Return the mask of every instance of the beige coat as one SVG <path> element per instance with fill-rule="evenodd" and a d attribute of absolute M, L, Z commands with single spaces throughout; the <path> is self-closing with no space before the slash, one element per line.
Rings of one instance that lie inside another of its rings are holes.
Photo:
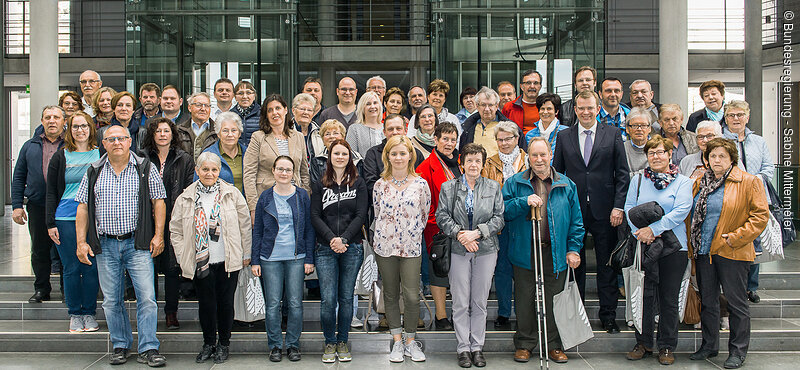
<path fill-rule="evenodd" d="M 224 241 L 225 257 L 225 271 L 230 272 L 238 271 L 243 268 L 243 260 L 250 260 L 252 242 L 252 238 L 250 214 L 243 196 L 237 188 L 221 180 L 220 185 L 220 201 L 221 211 L 220 216 L 221 236 Z M 169 225 L 170 237 L 176 257 L 185 278 L 193 279 L 196 268 L 196 249 L 194 239 L 195 232 L 194 217 L 194 200 L 199 180 L 188 186 L 185 190 L 177 199 L 173 208 Z"/>
<path fill-rule="evenodd" d="M 274 185 L 275 181 L 272 171 L 273 164 L 278 155 L 278 148 L 273 135 L 266 135 L 263 130 L 258 130 L 252 134 L 251 140 L 243 158 L 243 184 L 248 206 L 251 211 L 255 210 L 259 197 L 263 191 Z M 292 129 L 288 139 L 289 155 L 295 163 L 293 178 L 294 183 L 303 188 L 310 194 L 311 193 L 310 184 L 309 167 L 303 134 Z"/>

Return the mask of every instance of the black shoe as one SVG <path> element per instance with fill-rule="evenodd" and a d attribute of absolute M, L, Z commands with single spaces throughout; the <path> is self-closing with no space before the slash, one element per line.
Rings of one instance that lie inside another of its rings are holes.
<path fill-rule="evenodd" d="M 451 322 L 446 318 L 441 318 L 443 319 L 436 319 L 435 322 L 435 329 L 437 330 L 446 331 L 453 330 L 453 326 Z"/>
<path fill-rule="evenodd" d="M 214 362 L 215 364 L 219 364 L 223 363 L 228 359 L 229 355 L 229 346 L 218 344 L 216 347 L 216 351 L 214 357 Z"/>
<path fill-rule="evenodd" d="M 301 358 L 301 354 L 299 348 L 295 347 L 289 347 L 287 351 L 287 357 L 290 361 L 295 362 L 300 360 Z"/>
<path fill-rule="evenodd" d="M 603 328 L 607 333 L 612 334 L 618 333 L 621 331 L 620 330 L 615 320 L 610 320 L 603 323 Z"/>
<path fill-rule="evenodd" d="M 51 298 L 49 293 L 46 293 L 42 291 L 37 291 L 29 298 L 28 302 L 31 303 L 40 303 L 43 301 L 49 301 Z"/>
<path fill-rule="evenodd" d="M 139 354 L 137 358 L 137 362 L 141 363 L 146 364 L 150 367 L 160 367 L 166 365 L 166 358 L 162 355 L 155 349 L 151 349 Z"/>
<path fill-rule="evenodd" d="M 270 352 L 269 356 L 269 360 L 272 362 L 280 362 L 282 359 L 282 350 L 278 347 L 274 347 Z"/>
<path fill-rule="evenodd" d="M 115 348 L 114 353 L 109 356 L 109 363 L 112 365 L 120 365 L 126 363 L 129 355 L 129 350 L 125 348 Z"/>
<path fill-rule="evenodd" d="M 509 318 L 504 316 L 497 316 L 496 320 L 495 318 L 494 324 L 495 328 L 508 326 L 507 325 L 509 324 Z"/>
<path fill-rule="evenodd" d="M 470 368 L 472 365 L 471 353 L 467 351 L 464 351 L 457 354 L 458 361 L 458 365 L 463 368 Z"/>
<path fill-rule="evenodd" d="M 472 363 L 477 367 L 482 367 L 486 366 L 486 361 L 482 351 L 476 351 L 472 352 Z"/>
<path fill-rule="evenodd" d="M 694 360 L 697 361 L 701 360 L 705 360 L 709 358 L 715 357 L 718 355 L 718 351 L 713 351 L 701 348 L 701 349 L 697 351 L 689 356 L 690 360 Z"/>
<path fill-rule="evenodd" d="M 746 357 L 742 356 L 731 354 L 726 360 L 723 365 L 725 369 L 735 369 L 739 368 L 744 364 L 745 358 Z"/>
<path fill-rule="evenodd" d="M 215 349 L 214 345 L 204 344 L 200 352 L 197 356 L 196 359 L 196 363 L 203 363 L 215 355 Z"/>
<path fill-rule="evenodd" d="M 753 303 L 758 303 L 760 302 L 760 298 L 758 294 L 754 291 L 748 291 L 747 294 L 749 301 Z"/>

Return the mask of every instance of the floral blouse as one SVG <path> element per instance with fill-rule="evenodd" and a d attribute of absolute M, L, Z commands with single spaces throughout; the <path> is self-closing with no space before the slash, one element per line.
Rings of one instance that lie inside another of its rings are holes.
<path fill-rule="evenodd" d="M 397 256 L 402 257 L 417 257 L 421 256 L 422 235 L 427 223 L 431 200 L 430 190 L 425 180 L 417 176 L 413 182 L 404 190 L 400 191 L 383 178 L 378 179 L 374 186 L 373 195 L 373 202 L 375 217 L 374 252 L 381 257 Z"/>

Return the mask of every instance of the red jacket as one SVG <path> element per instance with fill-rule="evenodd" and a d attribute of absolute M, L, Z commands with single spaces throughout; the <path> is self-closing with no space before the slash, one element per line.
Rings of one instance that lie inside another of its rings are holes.
<path fill-rule="evenodd" d="M 523 127 L 524 117 L 524 110 L 522 106 L 522 95 L 516 98 L 516 99 L 505 104 L 505 105 L 502 109 L 501 113 L 505 116 L 510 120 L 518 124 L 519 128 L 523 130 L 523 134 L 526 134 L 532 127 L 527 130 Z M 539 122 L 538 109 L 534 108 L 536 113 L 533 119 L 534 122 Z"/>
<path fill-rule="evenodd" d="M 440 193 L 442 184 L 448 180 L 447 174 L 451 172 L 443 167 L 435 150 L 416 168 L 416 171 L 428 184 L 431 196 L 431 203 L 428 220 L 424 232 L 424 237 L 427 249 L 429 254 L 433 236 L 440 231 L 436 222 L 435 213 L 438 207 Z"/>

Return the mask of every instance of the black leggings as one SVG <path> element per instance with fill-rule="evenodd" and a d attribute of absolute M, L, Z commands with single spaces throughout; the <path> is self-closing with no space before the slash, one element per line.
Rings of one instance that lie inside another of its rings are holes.
<path fill-rule="evenodd" d="M 219 331 L 219 343 L 226 346 L 230 345 L 231 331 L 233 323 L 234 313 L 233 300 L 237 285 L 239 271 L 231 272 L 225 272 L 224 262 L 209 265 L 209 275 L 201 279 L 193 279 L 198 300 L 199 319 L 203 333 L 204 344 L 212 345 L 216 344 L 216 335 Z"/>

